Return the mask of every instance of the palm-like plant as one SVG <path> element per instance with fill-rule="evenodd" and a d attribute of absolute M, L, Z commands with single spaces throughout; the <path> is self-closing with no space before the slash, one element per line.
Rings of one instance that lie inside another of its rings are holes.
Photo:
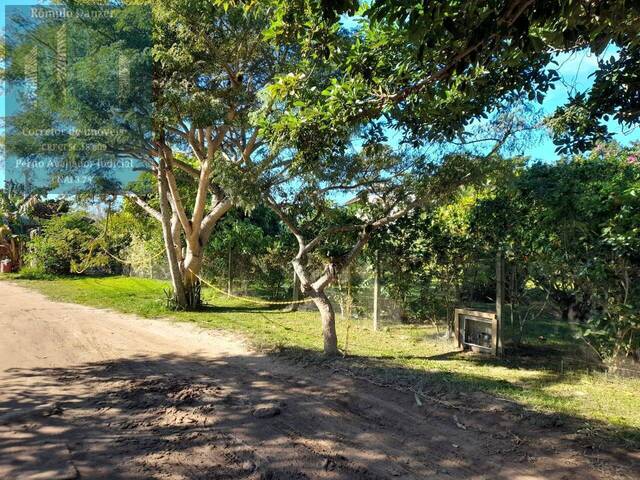
<path fill-rule="evenodd" d="M 18 187 L 8 183 L 6 188 L 0 191 L 0 259 L 7 258 L 11 260 L 14 266 L 20 267 L 22 263 L 22 253 L 31 232 L 39 226 L 41 219 L 50 217 L 69 207 L 66 201 L 44 200 L 41 192 L 32 193 L 28 194 Z"/>

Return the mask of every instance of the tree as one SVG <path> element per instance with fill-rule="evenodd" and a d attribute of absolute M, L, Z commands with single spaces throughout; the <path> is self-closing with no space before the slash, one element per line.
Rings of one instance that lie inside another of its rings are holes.
<path fill-rule="evenodd" d="M 0 190 L 0 254 L 9 258 L 16 269 L 23 265 L 23 257 L 26 245 L 32 232 L 39 228 L 43 221 L 50 219 L 55 216 L 65 213 L 69 210 L 69 203 L 63 199 L 43 199 L 44 192 L 35 192 L 27 193 L 21 187 L 8 182 L 5 188 Z"/>
<path fill-rule="evenodd" d="M 352 156 L 339 158 L 334 155 L 302 168 L 292 159 L 278 164 L 279 174 L 275 175 L 273 171 L 262 182 L 265 201 L 278 215 L 296 239 L 298 250 L 292 262 L 303 292 L 312 298 L 321 315 L 325 355 L 336 355 L 338 351 L 334 309 L 325 290 L 336 282 L 339 275 L 356 259 L 375 232 L 403 217 L 419 206 L 434 206 L 452 196 L 461 185 L 478 178 L 488 163 L 485 158 L 470 159 L 459 155 L 450 155 L 438 162 L 430 162 L 421 157 L 401 156 L 380 145 L 373 145 Z M 345 193 L 354 197 L 347 206 L 335 203 L 335 197 Z M 323 160 L 332 166 L 326 170 Z M 301 168 L 310 170 L 299 173 Z"/>
<path fill-rule="evenodd" d="M 636 195 L 639 177 L 635 148 L 624 149 L 614 144 L 598 146 L 592 154 L 561 160 L 554 164 L 542 163 L 516 166 L 513 172 L 496 190 L 494 195 L 480 202 L 474 214 L 473 227 L 488 246 L 500 245 L 513 265 L 517 265 L 522 282 L 532 283 L 544 292 L 558 309 L 563 319 L 576 323 L 583 332 L 583 336 L 605 359 L 636 352 L 638 328 L 637 304 L 639 300 L 637 288 L 640 262 L 638 255 L 637 215 L 640 210 Z"/>
<path fill-rule="evenodd" d="M 449 142 L 468 143 L 468 129 L 522 96 L 542 102 L 545 94 L 560 78 L 550 64 L 554 51 L 589 47 L 600 53 L 610 43 L 623 46 L 637 43 L 638 6 L 627 8 L 624 2 L 610 2 L 594 5 L 590 2 L 503 1 L 437 2 L 375 1 L 357 10 L 356 27 L 349 33 L 336 22 L 342 13 L 356 13 L 357 3 L 350 1 L 330 3 L 301 0 L 280 3 L 269 33 L 271 38 L 295 36 L 310 60 L 297 65 L 298 70 L 278 79 L 269 89 L 279 109 L 277 118 L 261 125 L 272 142 L 293 144 L 299 153 L 290 170 L 318 179 L 313 188 L 321 190 L 328 184 L 337 190 L 344 184 L 349 192 L 359 189 L 339 175 L 334 164 L 344 157 L 345 146 L 355 135 L 361 135 L 360 144 L 384 143 L 388 136 L 415 147 Z M 287 223 L 299 241 L 303 255 L 308 241 L 291 217 Z M 333 72 L 323 77 L 315 74 L 314 65 L 323 62 L 334 64 Z M 337 350 L 329 329 L 325 334 L 325 349 Z M 412 191 L 405 188 L 399 196 L 409 205 Z M 414 198 L 429 202 L 429 192 L 416 192 Z M 319 279 L 308 283 L 311 289 L 327 285 Z M 271 205 L 280 208 L 277 200 L 272 198 Z M 337 225 L 330 235 L 345 227 Z M 357 239 L 367 242 L 366 233 Z M 311 245 L 321 244 L 312 237 Z M 329 272 L 335 269 L 328 260 Z M 342 262 L 351 258 L 344 253 Z M 283 205 L 291 209 L 291 200 Z M 331 319 L 331 311 L 322 316 Z"/>
<path fill-rule="evenodd" d="M 258 95 L 266 83 L 296 59 L 295 51 L 285 46 L 276 49 L 262 40 L 262 32 L 268 21 L 269 8 L 260 6 L 247 10 L 220 2 L 172 0 L 168 1 L 129 2 L 112 17 L 93 19 L 90 26 L 96 34 L 89 37 L 86 55 L 79 58 L 65 81 L 71 86 L 63 96 L 55 94 L 56 83 L 51 81 L 51 91 L 39 92 L 37 106 L 13 121 L 16 127 L 37 124 L 40 128 L 62 122 L 86 129 L 124 129 L 124 138 L 104 136 L 99 139 L 109 155 L 136 159 L 153 175 L 154 183 L 143 195 L 131 188 L 124 193 L 161 224 L 176 305 L 180 308 L 196 308 L 200 304 L 198 275 L 202 266 L 204 249 L 218 222 L 232 208 L 232 188 L 238 168 L 261 145 L 256 130 L 250 126 L 249 118 L 261 105 Z M 108 89 L 114 60 L 126 56 L 136 68 L 132 73 L 131 89 L 125 95 Z M 32 46 L 32 35 L 8 47 L 10 62 L 9 77 L 23 75 L 20 68 Z M 188 203 L 179 188 L 178 176 L 183 174 L 194 184 L 195 192 L 192 202 Z M 51 40 L 52 26 L 46 23 L 37 27 L 44 38 Z M 33 146 L 30 139 L 20 139 L 24 151 Z M 75 139 L 65 135 L 55 141 L 70 144 Z M 69 6 L 76 9 L 92 8 L 81 3 Z M 242 192 L 233 192 L 234 198 L 239 201 Z M 76 31 L 86 32 L 86 25 Z"/>
<path fill-rule="evenodd" d="M 517 53 L 501 44 L 486 55 L 502 67 L 493 70 L 482 67 L 463 72 L 449 66 L 429 80 L 394 94 L 390 90 L 419 80 L 415 75 L 424 74 L 428 55 L 433 68 L 449 64 L 451 51 L 446 45 L 428 50 L 419 59 L 398 23 L 380 21 L 366 16 L 355 31 L 349 32 L 327 19 L 325 11 L 314 11 L 313 6 L 297 9 L 299 1 L 282 7 L 289 15 L 278 12 L 268 34 L 270 38 L 294 36 L 307 56 L 307 61 L 296 64 L 297 70 L 276 78 L 267 89 L 269 108 L 256 121 L 274 153 L 270 165 L 258 164 L 255 173 L 267 204 L 276 211 L 298 241 L 299 249 L 293 264 L 304 291 L 314 299 L 322 317 L 325 353 L 337 354 L 333 309 L 324 290 L 335 281 L 337 274 L 357 256 L 375 231 L 406 215 L 417 207 L 436 205 L 463 185 L 474 180 L 510 137 L 522 129 L 521 122 L 508 112 L 504 117 L 496 112 L 528 92 L 538 92 L 556 77 L 554 73 L 543 71 L 548 58 L 530 49 Z M 334 198 L 346 195 L 357 197 L 358 213 L 337 206 Z M 459 145 L 467 145 L 472 142 L 484 145 L 476 155 L 450 154 Z M 318 274 L 314 274 L 315 265 L 307 266 L 309 254 L 322 250 L 324 258 Z M 486 135 L 469 139 L 474 122 Z M 419 148 L 430 142 L 434 150 L 429 159 Z M 424 31 L 435 38 L 443 32 L 439 25 Z M 321 22 L 301 21 L 306 14 Z M 342 238 L 342 245 L 333 252 L 332 245 Z M 461 35 L 457 46 L 468 38 Z"/>
<path fill-rule="evenodd" d="M 465 279 L 471 268 L 472 261 L 479 261 L 479 246 L 472 238 L 469 219 L 475 205 L 478 189 L 466 188 L 452 196 L 450 201 L 434 208 L 417 210 L 377 233 L 371 246 L 383 260 L 385 285 L 400 302 L 408 320 L 421 322 L 428 321 L 438 325 L 440 318 L 445 318 L 447 327 L 452 331 L 454 308 L 460 299 Z"/>
<path fill-rule="evenodd" d="M 258 269 L 257 261 L 266 248 L 267 240 L 262 229 L 247 219 L 238 218 L 238 215 L 228 215 L 220 228 L 220 233 L 210 245 L 209 250 L 216 252 L 216 256 L 223 267 L 216 269 L 219 276 L 227 278 L 227 291 L 230 296 L 233 292 L 234 279 L 247 279 L 256 275 Z"/>
<path fill-rule="evenodd" d="M 99 228 L 95 221 L 88 216 L 86 212 L 72 212 L 55 217 L 45 222 L 41 230 L 29 243 L 29 249 L 26 260 L 35 267 L 51 274 L 68 275 L 79 269 L 98 268 L 107 266 L 110 259 L 105 255 L 92 255 L 91 251 L 94 247 L 95 240 L 100 234 Z"/>
<path fill-rule="evenodd" d="M 594 85 L 589 94 L 577 96 L 558 110 L 555 132 L 559 150 L 565 152 L 592 147 L 608 135 L 606 126 L 599 123 L 612 117 L 627 126 L 638 123 L 638 72 L 640 48 L 637 25 L 640 9 L 637 3 L 620 0 L 604 2 L 556 0 L 475 0 L 467 1 L 377 0 L 363 4 L 349 0 L 328 3 L 303 0 L 281 1 L 271 27 L 272 36 L 295 35 L 311 54 L 331 59 L 344 65 L 347 75 L 337 76 L 319 104 L 305 109 L 302 115 L 309 120 L 317 117 L 330 124 L 334 117 L 352 120 L 388 115 L 395 124 L 421 140 L 439 138 L 441 134 L 459 132 L 470 119 L 499 104 L 510 91 L 521 90 L 532 100 L 542 101 L 546 92 L 560 79 L 550 64 L 555 53 L 588 49 L 599 56 L 612 44 L 618 52 L 609 59 L 600 58 Z M 339 29 L 335 23 L 340 15 L 352 15 L 357 40 L 348 49 L 332 47 L 330 41 Z"/>

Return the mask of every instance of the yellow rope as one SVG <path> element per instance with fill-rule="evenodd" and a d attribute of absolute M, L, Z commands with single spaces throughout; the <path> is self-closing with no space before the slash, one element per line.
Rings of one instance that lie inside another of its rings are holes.
<path fill-rule="evenodd" d="M 203 283 L 214 290 L 225 295 L 241 300 L 251 303 L 263 305 L 284 305 L 299 304 L 308 303 L 313 301 L 313 299 L 309 298 L 303 300 L 293 301 L 271 301 L 254 299 L 252 298 L 239 296 L 231 294 L 217 287 L 211 283 L 202 278 L 197 274 L 193 270 L 189 269 L 190 272 Z"/>
<path fill-rule="evenodd" d="M 107 212 L 106 227 L 102 236 L 100 239 L 96 239 L 96 243 L 92 244 L 87 258 L 82 261 L 80 265 L 72 268 L 76 274 L 82 274 L 92 266 L 88 263 L 82 270 L 78 270 L 85 262 L 89 262 L 89 258 L 93 253 L 98 240 L 107 238 L 109 223 L 109 218 L 111 211 L 111 204 L 109 204 L 109 208 Z M 100 248 L 104 253 L 120 263 L 134 267 L 142 265 L 154 260 L 164 254 L 164 249 L 157 254 L 148 259 L 143 259 L 138 262 L 132 262 L 118 258 L 113 254 L 108 251 L 106 247 L 101 245 Z"/>
<path fill-rule="evenodd" d="M 131 266 L 139 266 L 151 261 L 152 261 L 161 256 L 166 252 L 162 251 L 148 259 L 144 259 L 139 262 L 132 262 L 121 259 L 117 257 L 104 248 L 100 248 L 104 253 L 120 263 L 125 264 Z M 88 265 L 80 270 L 76 270 L 84 264 L 86 260 L 79 265 L 80 266 L 75 267 L 74 273 L 78 274 L 82 274 L 87 270 L 92 267 L 92 265 Z M 93 247 L 89 251 L 89 257 L 93 254 Z"/>
<path fill-rule="evenodd" d="M 124 260 L 121 259 L 112 254 L 105 249 L 102 250 L 109 256 L 115 260 L 123 264 L 126 264 L 132 266 L 136 266 L 141 265 L 148 262 L 156 259 L 163 255 L 164 255 L 165 251 L 161 251 L 157 254 L 148 259 L 144 259 L 139 262 L 136 263 Z"/>
<path fill-rule="evenodd" d="M 78 266 L 74 266 L 72 269 L 74 274 L 81 274 L 88 270 L 90 267 L 91 269 L 91 265 L 87 265 L 86 267 L 82 268 L 82 270 L 78 270 L 79 266 L 83 265 L 82 264 L 82 263 Z"/>
<path fill-rule="evenodd" d="M 89 252 L 89 256 L 78 265 L 72 266 L 72 269 L 73 273 L 77 274 L 81 274 L 88 270 L 92 265 L 88 264 L 89 260 L 88 261 L 89 258 L 93 253 L 95 246 L 96 245 L 92 245 Z M 86 262 L 87 262 L 87 265 L 81 270 L 77 270 Z"/>
<path fill-rule="evenodd" d="M 314 300 L 310 298 L 296 301 L 274 301 L 260 300 L 247 297 L 238 296 L 227 292 L 217 287 L 201 277 L 190 269 L 188 270 L 203 283 L 214 290 L 225 295 L 251 303 L 263 305 L 286 305 L 310 303 Z M 121 263 L 131 265 L 131 266 L 143 264 L 148 260 L 146 260 L 136 264 L 119 258 L 103 248 L 102 250 L 110 257 Z M 154 260 L 164 254 L 163 250 L 156 255 L 150 258 L 148 261 Z M 82 273 L 87 270 L 90 266 L 88 266 L 81 271 L 77 271 L 74 273 Z"/>

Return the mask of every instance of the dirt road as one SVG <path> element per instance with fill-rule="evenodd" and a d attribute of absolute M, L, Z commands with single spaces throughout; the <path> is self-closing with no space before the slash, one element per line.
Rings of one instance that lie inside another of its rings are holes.
<path fill-rule="evenodd" d="M 469 412 L 455 406 L 426 400 L 420 406 L 412 395 L 337 374 L 330 369 L 298 366 L 251 352 L 241 339 L 189 325 L 160 320 L 147 320 L 54 301 L 15 285 L 0 281 L 0 479 L 281 479 L 581 479 L 640 478 L 640 454 L 619 449 L 598 449 L 585 444 L 559 421 L 528 412 L 517 406 L 474 393 L 468 399 L 479 411 Z"/>

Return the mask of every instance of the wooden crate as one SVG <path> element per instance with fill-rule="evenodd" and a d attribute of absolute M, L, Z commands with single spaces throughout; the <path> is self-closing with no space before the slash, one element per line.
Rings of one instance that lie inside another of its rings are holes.
<path fill-rule="evenodd" d="M 455 326 L 457 345 L 460 350 L 470 349 L 477 352 L 486 353 L 497 355 L 499 351 L 499 327 L 496 312 L 487 312 L 464 309 L 455 309 Z"/>

